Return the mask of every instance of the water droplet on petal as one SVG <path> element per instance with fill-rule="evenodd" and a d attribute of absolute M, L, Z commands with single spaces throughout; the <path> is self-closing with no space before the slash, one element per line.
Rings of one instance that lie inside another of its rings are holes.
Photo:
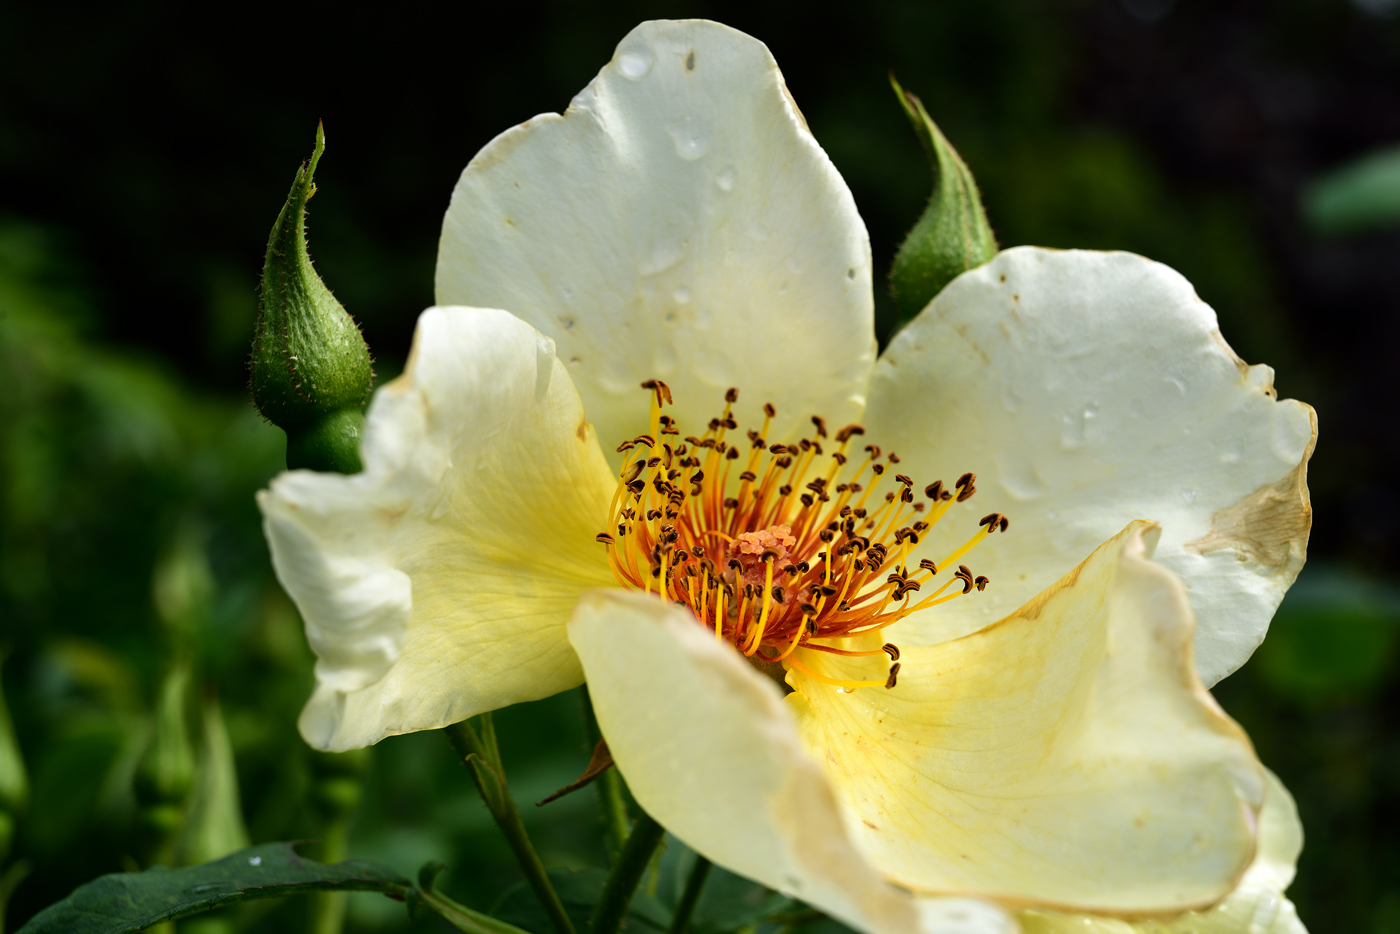
<path fill-rule="evenodd" d="M 634 81 L 639 80 L 647 74 L 652 66 L 654 59 L 650 54 L 644 51 L 623 53 L 619 60 L 619 69 L 625 77 Z"/>
<path fill-rule="evenodd" d="M 686 286 L 680 286 L 673 291 L 673 300 L 678 304 L 687 304 L 691 299 L 691 292 Z"/>
<path fill-rule="evenodd" d="M 736 179 L 737 172 L 733 166 L 729 166 L 719 173 L 716 179 L 716 183 L 721 190 L 727 192 L 733 189 Z"/>

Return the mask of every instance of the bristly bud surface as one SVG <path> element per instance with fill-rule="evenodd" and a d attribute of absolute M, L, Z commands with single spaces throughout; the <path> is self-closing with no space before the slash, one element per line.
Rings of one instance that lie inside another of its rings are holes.
<path fill-rule="evenodd" d="M 284 430 L 288 435 L 287 466 L 353 473 L 360 469 L 358 446 L 365 408 L 373 383 L 372 359 L 359 327 L 318 276 L 308 254 L 305 230 L 306 204 L 317 190 L 312 179 L 324 147 L 324 131 L 318 124 L 315 148 L 310 160 L 302 165 L 270 235 L 260 287 L 259 307 L 250 362 L 251 388 L 256 406 L 264 416 Z"/>
<path fill-rule="evenodd" d="M 926 209 L 899 248 L 890 272 L 890 290 L 902 322 L 912 319 L 955 277 L 990 260 L 999 250 L 970 170 L 929 116 L 918 96 L 904 90 L 891 74 L 890 82 L 928 157 L 934 177 L 933 188 Z"/>

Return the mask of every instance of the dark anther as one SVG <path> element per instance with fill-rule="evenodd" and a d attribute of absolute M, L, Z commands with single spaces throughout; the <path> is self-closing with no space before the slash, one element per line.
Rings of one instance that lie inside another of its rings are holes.
<path fill-rule="evenodd" d="M 887 653 L 892 661 L 898 661 L 900 654 L 898 647 L 891 643 L 887 643 L 882 646 L 883 651 Z"/>
<path fill-rule="evenodd" d="M 780 443 L 774 443 L 769 446 L 768 450 L 774 455 L 781 455 L 787 453 L 787 446 Z"/>
<path fill-rule="evenodd" d="M 731 460 L 738 459 L 739 455 L 738 448 L 730 447 L 726 453 L 726 459 Z"/>
<path fill-rule="evenodd" d="M 706 554 L 703 548 L 697 545 L 692 547 L 691 553 L 697 558 L 705 559 Z"/>
<path fill-rule="evenodd" d="M 737 402 L 739 392 L 737 388 L 729 388 L 725 394 L 725 401 L 729 403 L 733 403 Z"/>
<path fill-rule="evenodd" d="M 858 519 L 864 519 L 868 512 L 863 508 L 858 507 L 853 510 L 853 515 Z"/>
<path fill-rule="evenodd" d="M 765 549 L 761 555 L 761 560 L 765 563 L 776 560 L 779 556 L 776 550 L 770 549 Z"/>
<path fill-rule="evenodd" d="M 778 603 L 781 604 L 785 602 L 785 594 L 783 588 L 780 586 L 774 586 L 771 591 L 772 598 Z"/>
<path fill-rule="evenodd" d="M 792 465 L 794 459 L 790 456 L 785 455 L 776 459 L 776 463 L 780 469 L 786 469 Z"/>
<path fill-rule="evenodd" d="M 882 450 L 880 446 L 874 444 L 865 446 L 864 450 L 869 453 L 872 460 L 880 457 Z"/>
<path fill-rule="evenodd" d="M 803 561 L 798 563 L 797 567 L 800 573 L 805 573 L 811 569 L 807 561 Z"/>
<path fill-rule="evenodd" d="M 653 468 L 660 464 L 662 460 L 662 458 L 658 456 L 654 456 L 646 461 L 647 468 Z"/>
<path fill-rule="evenodd" d="M 615 544 L 615 540 L 613 536 L 607 533 L 599 533 L 596 537 L 596 541 L 609 545 Z"/>
<path fill-rule="evenodd" d="M 763 410 L 766 416 L 771 419 L 776 415 L 776 408 L 770 403 L 764 403 Z"/>
<path fill-rule="evenodd" d="M 783 566 L 782 571 L 790 576 L 796 576 L 799 572 L 797 566 L 792 564 Z"/>
<path fill-rule="evenodd" d="M 719 418 L 712 418 L 708 424 L 709 430 L 716 431 L 721 427 L 722 423 Z"/>
<path fill-rule="evenodd" d="M 792 491 L 791 485 L 785 484 L 779 488 L 779 494 L 784 497 L 788 496 Z"/>
<path fill-rule="evenodd" d="M 912 510 L 917 513 L 921 513 L 925 511 L 926 504 L 922 502 L 912 503 Z"/>
<path fill-rule="evenodd" d="M 633 439 L 636 444 L 643 444 L 650 448 L 654 448 L 656 443 L 654 439 L 650 435 L 642 434 Z"/>
<path fill-rule="evenodd" d="M 912 490 L 906 487 L 900 495 L 901 502 L 906 503 L 913 503 L 913 495 Z"/>
<path fill-rule="evenodd" d="M 667 480 L 673 481 L 680 476 L 682 470 L 674 468 L 667 472 Z"/>
<path fill-rule="evenodd" d="M 888 461 L 893 464 L 895 463 L 899 463 L 900 459 L 895 452 L 891 451 L 888 455 Z M 912 486 L 912 480 L 911 483 Z"/>
<path fill-rule="evenodd" d="M 833 458 L 839 465 L 844 466 L 847 462 L 847 457 L 839 451 L 835 451 L 832 456 Z"/>
<path fill-rule="evenodd" d="M 645 482 L 639 478 L 626 485 L 631 492 L 639 496 L 643 491 L 645 487 Z"/>
<path fill-rule="evenodd" d="M 816 428 L 818 437 L 827 437 L 827 431 L 824 419 L 815 415 L 810 418 Z"/>
<path fill-rule="evenodd" d="M 877 476 L 882 475 L 884 471 L 884 465 L 878 464 L 874 464 L 871 469 L 873 473 Z"/>
<path fill-rule="evenodd" d="M 723 506 L 727 509 L 737 509 L 739 504 L 737 498 L 732 497 L 724 499 Z"/>
<path fill-rule="evenodd" d="M 729 430 L 737 430 L 737 422 L 732 416 L 724 420 L 724 426 Z"/>
<path fill-rule="evenodd" d="M 742 481 L 752 482 L 756 480 L 756 474 L 746 470 L 739 475 Z"/>
<path fill-rule="evenodd" d="M 651 390 L 655 393 L 658 405 L 664 403 L 669 404 L 673 404 L 671 393 L 668 385 L 664 382 L 660 380 L 653 379 L 645 381 L 641 384 L 641 388 Z"/>
<path fill-rule="evenodd" d="M 740 562 L 735 559 L 730 559 L 727 563 L 727 567 L 733 569 L 739 569 L 741 566 Z"/>
<path fill-rule="evenodd" d="M 991 525 L 993 528 L 993 532 L 1001 517 L 998 513 L 993 513 L 985 516 L 978 523 L 979 527 Z"/>
<path fill-rule="evenodd" d="M 984 591 L 989 582 L 989 578 L 985 576 L 978 576 L 974 582 L 976 588 L 979 592 Z"/>
<path fill-rule="evenodd" d="M 896 661 L 890 668 L 888 677 L 885 683 L 885 689 L 891 689 L 896 686 L 898 674 L 902 664 Z"/>
<path fill-rule="evenodd" d="M 844 427 L 837 432 L 835 436 L 835 440 L 842 443 L 847 442 L 853 435 L 862 435 L 866 432 L 863 427 L 857 424 L 851 424 Z"/>
<path fill-rule="evenodd" d="M 905 474 L 896 474 L 895 479 L 898 482 L 908 487 L 913 487 L 913 480 Z"/>
<path fill-rule="evenodd" d="M 815 606 L 809 603 L 804 602 L 800 604 L 800 608 L 803 614 L 807 616 L 814 616 L 817 614 L 817 610 Z"/>
<path fill-rule="evenodd" d="M 625 441 L 616 448 L 617 452 L 620 453 L 629 450 L 634 447 L 636 442 L 632 441 Z"/>
<path fill-rule="evenodd" d="M 974 484 L 976 477 L 974 473 L 968 472 L 959 477 L 955 484 L 955 488 L 960 488 Z"/>
<path fill-rule="evenodd" d="M 1000 531 L 1004 533 L 1007 531 L 1009 524 L 1009 520 L 1004 516 L 1002 516 L 999 523 L 999 527 Z"/>
<path fill-rule="evenodd" d="M 830 543 L 835 537 L 834 533 L 828 530 L 822 530 L 819 534 L 819 539 L 825 543 Z M 808 498 L 805 495 L 804 498 Z"/>
<path fill-rule="evenodd" d="M 938 571 L 936 563 L 929 559 L 924 559 L 920 561 L 919 567 L 924 570 L 928 571 L 932 574 L 936 575 Z"/>
<path fill-rule="evenodd" d="M 814 497 L 810 494 L 805 493 L 800 495 L 800 501 L 807 507 L 811 507 L 815 501 Z"/>

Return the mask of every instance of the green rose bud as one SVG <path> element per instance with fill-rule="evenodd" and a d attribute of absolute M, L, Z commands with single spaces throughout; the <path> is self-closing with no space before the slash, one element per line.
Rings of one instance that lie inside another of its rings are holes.
<path fill-rule="evenodd" d="M 931 119 L 917 96 L 904 90 L 891 75 L 890 81 L 929 159 L 935 182 L 926 208 L 897 253 L 890 274 L 890 293 L 898 308 L 901 322 L 911 319 L 931 301 L 945 285 L 961 273 L 989 261 L 999 250 L 970 170 Z"/>
<path fill-rule="evenodd" d="M 265 259 L 250 365 L 253 400 L 261 413 L 288 434 L 287 466 L 353 473 L 361 470 L 358 449 L 364 411 L 373 383 L 372 359 L 358 326 L 315 272 L 307 248 L 305 232 L 306 204 L 316 191 L 312 178 L 324 147 L 324 131 L 319 125 L 312 158 L 300 168 L 286 202 L 272 230 Z"/>

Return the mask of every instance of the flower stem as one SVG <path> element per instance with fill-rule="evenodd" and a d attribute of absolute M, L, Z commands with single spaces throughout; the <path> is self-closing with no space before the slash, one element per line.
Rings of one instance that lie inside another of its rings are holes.
<path fill-rule="evenodd" d="M 522 929 L 464 906 L 434 890 L 419 891 L 419 900 L 459 930 L 470 932 L 474 934 L 528 934 Z"/>
<path fill-rule="evenodd" d="M 610 861 L 615 864 L 628 837 L 631 823 L 623 790 L 623 781 L 617 769 L 613 767 L 604 772 L 595 783 L 604 815 L 604 837 Z M 583 708 L 588 741 L 590 745 L 596 745 L 602 738 L 586 685 L 583 689 Z"/>
<path fill-rule="evenodd" d="M 616 934 L 638 885 L 664 835 L 664 828 L 649 815 L 643 811 L 636 821 L 607 880 L 590 922 L 591 934 Z"/>
<path fill-rule="evenodd" d="M 711 861 L 696 853 L 696 860 L 687 879 L 685 888 L 675 909 L 669 934 L 684 934 L 688 926 L 711 868 Z"/>
<path fill-rule="evenodd" d="M 513 799 L 507 786 L 491 715 L 487 713 L 477 718 L 480 728 L 479 734 L 467 720 L 446 727 L 445 732 L 471 773 L 485 803 L 513 851 L 527 881 L 535 891 L 558 934 L 576 934 L 574 927 L 567 915 L 526 832 Z"/>

